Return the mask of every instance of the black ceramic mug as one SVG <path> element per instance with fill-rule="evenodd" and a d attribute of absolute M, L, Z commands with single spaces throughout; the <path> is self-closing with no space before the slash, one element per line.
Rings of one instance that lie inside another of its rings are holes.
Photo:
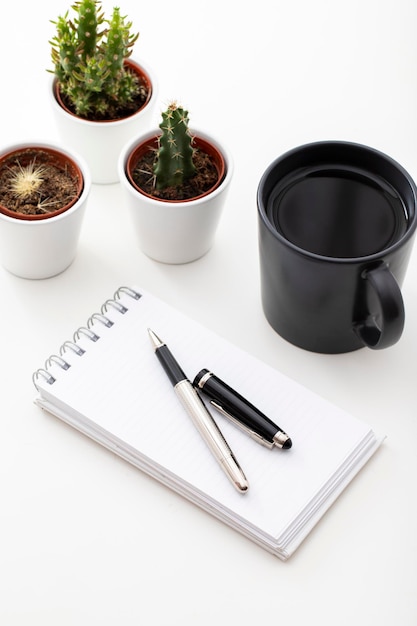
<path fill-rule="evenodd" d="M 349 352 L 365 346 L 376 349 L 385 348 L 396 343 L 402 334 L 404 323 L 404 306 L 400 288 L 407 268 L 417 224 L 416 205 L 417 188 L 410 175 L 395 161 L 379 151 L 362 145 L 345 142 L 318 142 L 295 148 L 274 161 L 266 171 L 260 181 L 257 194 L 262 306 L 267 319 L 273 328 L 286 340 L 307 350 L 325 353 Z"/>

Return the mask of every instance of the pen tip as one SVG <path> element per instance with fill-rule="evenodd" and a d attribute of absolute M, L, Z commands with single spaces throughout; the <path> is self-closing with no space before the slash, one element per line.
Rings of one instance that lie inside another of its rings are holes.
<path fill-rule="evenodd" d="M 282 447 L 284 449 L 290 449 L 292 446 L 292 441 L 289 437 L 284 443 Z"/>
<path fill-rule="evenodd" d="M 149 328 L 147 329 L 148 333 L 153 346 L 156 349 L 164 345 L 160 338 Z"/>

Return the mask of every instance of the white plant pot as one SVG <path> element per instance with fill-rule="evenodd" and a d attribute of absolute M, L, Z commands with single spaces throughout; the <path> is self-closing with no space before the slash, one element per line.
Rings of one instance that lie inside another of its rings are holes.
<path fill-rule="evenodd" d="M 193 129 L 192 134 L 212 143 L 224 155 L 226 166 L 226 173 L 220 185 L 210 193 L 194 200 L 168 202 L 146 196 L 133 187 L 126 174 L 126 165 L 130 154 L 140 144 L 152 138 L 157 134 L 156 130 L 150 131 L 131 141 L 124 147 L 119 159 L 119 177 L 140 248 L 149 257 L 160 262 L 170 264 L 181 264 L 191 262 L 205 255 L 212 246 L 233 173 L 233 165 L 230 153 L 219 141 L 203 132 Z"/>
<path fill-rule="evenodd" d="M 51 148 L 70 157 L 80 167 L 84 180 L 83 189 L 79 198 L 68 210 L 55 216 L 36 221 L 32 221 L 11 217 L 0 213 L 0 262 L 5 269 L 20 277 L 30 279 L 44 279 L 61 273 L 71 264 L 76 255 L 87 200 L 91 187 L 91 179 L 89 171 L 83 158 L 57 144 L 34 141 L 4 147 L 0 152 L 0 156 L 10 151 L 35 146 Z"/>
<path fill-rule="evenodd" d="M 152 116 L 157 98 L 157 82 L 153 71 L 141 62 L 140 64 L 129 59 L 130 62 L 138 66 L 148 77 L 151 88 L 151 96 L 146 105 L 136 113 L 124 119 L 113 121 L 93 122 L 78 117 L 62 108 L 54 95 L 55 77 L 51 80 L 49 94 L 53 111 L 59 134 L 64 144 L 68 146 L 84 157 L 90 170 L 93 183 L 104 184 L 119 182 L 117 166 L 119 155 L 122 148 L 131 137 L 143 132 L 149 128 L 152 121 Z"/>

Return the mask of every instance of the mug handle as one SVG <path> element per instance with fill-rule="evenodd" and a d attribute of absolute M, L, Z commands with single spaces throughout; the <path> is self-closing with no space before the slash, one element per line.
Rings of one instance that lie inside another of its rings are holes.
<path fill-rule="evenodd" d="M 366 320 L 356 324 L 355 329 L 360 338 L 365 345 L 372 349 L 382 349 L 394 345 L 399 339 L 403 331 L 405 316 L 403 299 L 399 285 L 385 263 L 375 268 L 366 270 L 362 273 L 362 277 L 368 282 L 376 295 L 380 308 L 381 316 L 380 323 L 377 325 L 375 318 L 372 314 Z"/>

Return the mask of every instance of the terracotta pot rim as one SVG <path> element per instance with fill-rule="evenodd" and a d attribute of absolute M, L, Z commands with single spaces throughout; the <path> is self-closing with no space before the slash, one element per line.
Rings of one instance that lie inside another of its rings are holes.
<path fill-rule="evenodd" d="M 226 178 L 229 166 L 221 148 L 210 137 L 191 130 L 191 133 L 197 146 L 204 151 L 205 146 L 209 147 L 211 153 L 216 155 L 215 159 L 218 172 L 218 180 L 212 187 L 203 193 L 193 197 L 185 199 L 177 199 L 173 200 L 169 199 L 159 198 L 149 194 L 136 184 L 133 179 L 132 172 L 136 164 L 135 161 L 138 152 L 145 152 L 151 151 L 161 134 L 160 132 L 150 133 L 137 141 L 131 148 L 128 153 L 124 165 L 124 171 L 127 179 L 132 188 L 140 194 L 148 199 L 157 203 L 176 204 L 183 204 L 198 201 L 203 199 L 217 190 L 222 184 Z M 145 150 L 148 143 L 149 150 Z"/>
<path fill-rule="evenodd" d="M 61 150 L 57 147 L 51 145 L 34 142 L 34 143 L 19 144 L 8 149 L 0 154 L 0 164 L 6 159 L 16 154 L 22 153 L 27 150 L 40 150 L 47 152 L 60 160 L 70 164 L 73 172 L 77 177 L 77 193 L 74 199 L 59 209 L 45 214 L 37 215 L 28 215 L 21 213 L 15 212 L 0 204 L 0 214 L 4 217 L 8 218 L 14 221 L 16 220 L 26 222 L 36 223 L 55 218 L 68 211 L 80 200 L 85 188 L 85 177 L 81 165 L 77 162 L 75 158 L 65 151 Z"/>
<path fill-rule="evenodd" d="M 148 95 L 146 100 L 139 109 L 127 116 L 115 119 L 91 120 L 79 116 L 69 109 L 64 103 L 60 95 L 59 82 L 55 76 L 52 82 L 53 99 L 59 108 L 68 115 L 82 123 L 98 125 L 102 124 L 106 125 L 122 123 L 141 113 L 150 102 L 155 93 L 155 87 L 151 78 L 151 72 L 140 63 L 130 58 L 125 60 L 124 63 L 136 72 L 146 84 L 148 88 Z"/>

